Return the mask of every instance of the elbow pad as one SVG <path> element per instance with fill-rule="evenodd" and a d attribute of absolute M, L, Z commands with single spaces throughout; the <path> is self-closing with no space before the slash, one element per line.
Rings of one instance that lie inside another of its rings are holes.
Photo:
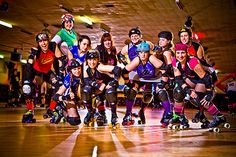
<path fill-rule="evenodd" d="M 120 51 L 117 55 L 118 59 L 118 61 L 124 64 L 125 65 L 129 64 L 127 63 L 125 55 L 123 55 Z"/>

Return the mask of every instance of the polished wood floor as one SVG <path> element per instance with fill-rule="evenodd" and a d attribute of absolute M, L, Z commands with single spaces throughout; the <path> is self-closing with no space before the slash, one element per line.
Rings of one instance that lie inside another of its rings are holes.
<path fill-rule="evenodd" d="M 169 130 L 161 127 L 160 121 L 162 110 L 154 109 L 146 109 L 147 124 L 143 125 L 137 125 L 137 123 L 133 126 L 127 127 L 121 126 L 119 129 L 113 130 L 107 126 L 101 127 L 84 127 L 83 124 L 76 126 L 71 126 L 66 123 L 54 124 L 50 124 L 48 119 L 43 119 L 42 116 L 46 109 L 36 109 L 36 116 L 37 122 L 30 124 L 22 124 L 21 121 L 22 114 L 25 112 L 24 108 L 0 108 L 0 156 L 4 157 L 75 157 L 83 156 L 84 157 L 90 156 L 109 157 L 115 157 L 119 156 L 124 157 L 136 157 L 143 156 L 147 157 L 151 156 L 155 157 L 159 156 L 164 157 L 174 156 L 175 157 L 229 157 L 236 155 L 236 118 L 231 117 L 226 113 L 228 120 L 231 124 L 232 129 L 224 130 L 220 133 L 214 133 L 210 132 L 206 129 L 200 129 L 200 124 L 194 124 L 190 122 L 191 129 L 180 131 Z M 118 107 L 119 122 L 121 123 L 125 111 L 123 107 Z M 186 113 L 189 119 L 194 115 L 195 110 L 187 109 Z M 85 118 L 86 110 L 82 109 L 79 112 L 82 119 Z M 107 113 L 108 119 L 110 119 L 110 111 L 108 108 Z M 139 110 L 136 107 L 134 111 Z"/>

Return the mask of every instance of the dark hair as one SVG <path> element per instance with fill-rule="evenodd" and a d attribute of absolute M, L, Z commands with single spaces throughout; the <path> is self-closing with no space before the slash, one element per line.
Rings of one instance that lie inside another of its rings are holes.
<path fill-rule="evenodd" d="M 86 35 L 80 35 L 79 40 L 78 38 L 78 43 L 81 43 L 84 39 L 86 39 L 90 42 L 89 43 L 88 47 L 91 47 L 91 39 Z M 80 49 L 79 44 L 78 45 L 79 50 Z"/>
<path fill-rule="evenodd" d="M 113 43 L 112 38 L 110 33 L 104 33 L 102 36 L 100 41 L 102 46 L 104 47 L 104 41 L 109 40 L 112 42 L 111 45 L 111 47 L 113 47 Z"/>

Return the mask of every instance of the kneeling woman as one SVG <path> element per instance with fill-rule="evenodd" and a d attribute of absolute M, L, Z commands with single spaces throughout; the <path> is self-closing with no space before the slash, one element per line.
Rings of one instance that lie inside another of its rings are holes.
<path fill-rule="evenodd" d="M 79 86 L 81 83 L 81 74 L 82 68 L 80 64 L 76 59 L 69 60 L 67 70 L 68 72 L 64 79 L 63 84 L 56 93 L 53 97 L 55 101 L 60 102 L 62 102 L 63 101 L 66 106 L 66 111 L 64 115 L 67 117 L 67 122 L 71 124 L 72 125 L 79 125 L 81 122 L 79 114 L 77 110 L 77 102 L 79 93 Z"/>
<path fill-rule="evenodd" d="M 187 127 L 189 126 L 188 121 L 184 115 L 184 104 L 183 99 L 185 98 L 186 94 L 190 95 L 190 102 L 197 107 L 202 106 L 212 115 L 214 119 L 210 124 L 204 116 L 201 120 L 203 124 L 202 127 L 209 127 L 211 128 L 216 127 L 222 123 L 226 122 L 226 119 L 212 102 L 213 96 L 213 85 L 212 80 L 210 75 L 205 71 L 197 58 L 188 56 L 187 52 L 188 46 L 185 44 L 179 43 L 175 45 L 176 54 L 176 58 L 174 58 L 172 63 L 174 71 L 175 79 L 176 83 L 174 91 L 174 101 L 175 99 L 174 108 L 175 113 L 178 116 L 173 116 L 177 119 L 173 119 L 173 122 L 178 121 L 183 125 Z M 206 91 L 201 91 L 198 89 L 203 89 L 202 86 L 205 87 Z"/>

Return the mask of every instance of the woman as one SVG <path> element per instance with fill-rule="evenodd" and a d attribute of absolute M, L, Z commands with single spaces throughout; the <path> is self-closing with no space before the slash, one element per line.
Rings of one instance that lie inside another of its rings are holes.
<path fill-rule="evenodd" d="M 184 114 L 184 104 L 183 100 L 186 94 L 190 95 L 190 102 L 198 107 L 202 106 L 213 116 L 213 120 L 210 124 L 205 117 L 200 121 L 203 123 L 201 127 L 204 128 L 210 127 L 210 128 L 218 126 L 222 123 L 226 122 L 226 119 L 212 102 L 214 96 L 213 85 L 212 80 L 209 74 L 205 71 L 197 58 L 189 56 L 187 51 L 188 45 L 180 43 L 175 45 L 176 54 L 176 58 L 173 59 L 172 65 L 173 65 L 176 84 L 174 90 L 174 101 L 175 99 L 174 108 L 175 115 L 171 122 L 174 123 L 178 122 L 185 127 L 189 127 L 188 121 Z M 203 90 L 200 89 L 207 89 Z"/>
<path fill-rule="evenodd" d="M 120 73 L 121 69 L 122 68 L 116 67 L 118 66 L 103 65 L 99 62 L 99 52 L 96 50 L 89 50 L 86 55 L 86 62 L 87 64 L 84 70 L 84 79 L 82 98 L 84 104 L 87 108 L 88 112 L 85 118 L 84 119 L 84 124 L 88 126 L 92 125 L 94 121 L 94 117 L 95 111 L 97 109 L 94 109 L 92 101 L 96 96 L 96 107 L 98 110 L 97 122 L 98 126 L 101 126 L 106 124 L 107 122 L 104 102 L 105 98 L 111 106 L 111 110 L 112 114 L 111 117 L 111 121 L 112 125 L 116 125 L 117 121 L 116 107 L 117 101 L 117 95 L 116 91 L 118 84 L 118 83 L 113 74 L 113 78 L 112 78 L 106 73 L 111 73 L 116 74 Z"/>
<path fill-rule="evenodd" d="M 147 105 L 147 104 L 151 102 L 153 97 L 152 90 L 152 84 L 156 81 L 157 75 L 157 69 L 161 70 L 164 74 L 164 70 L 165 68 L 163 62 L 158 59 L 153 55 L 150 54 L 150 45 L 146 42 L 141 42 L 137 48 L 137 52 L 138 56 L 133 59 L 129 64 L 127 64 L 123 70 L 123 73 L 127 74 L 136 68 L 138 77 L 143 81 L 136 82 L 136 83 L 131 89 L 129 86 L 125 86 L 124 90 L 124 94 L 126 98 L 126 102 L 135 102 L 136 96 L 137 93 L 140 88 L 140 87 L 144 87 L 143 99 L 139 113 L 140 121 L 139 123 L 145 124 L 146 122 L 145 116 L 144 112 Z M 132 119 L 132 111 L 133 103 L 126 103 L 126 113 L 123 119 L 122 125 L 131 125 L 135 122 Z"/>
<path fill-rule="evenodd" d="M 64 79 L 63 84 L 64 85 L 61 85 L 59 89 L 53 97 L 54 100 L 59 103 L 60 102 L 64 102 L 66 105 L 66 111 L 64 115 L 64 116 L 68 118 L 66 119 L 69 124 L 74 125 L 79 125 L 81 122 L 79 114 L 77 110 L 78 100 L 78 95 L 80 95 L 79 90 L 80 92 L 79 87 L 81 83 L 81 76 L 82 68 L 80 63 L 75 59 L 71 59 L 68 63 L 67 72 L 68 70 L 68 72 Z M 54 112 L 53 123 L 58 123 L 61 117 L 57 117 L 57 113 Z"/>

